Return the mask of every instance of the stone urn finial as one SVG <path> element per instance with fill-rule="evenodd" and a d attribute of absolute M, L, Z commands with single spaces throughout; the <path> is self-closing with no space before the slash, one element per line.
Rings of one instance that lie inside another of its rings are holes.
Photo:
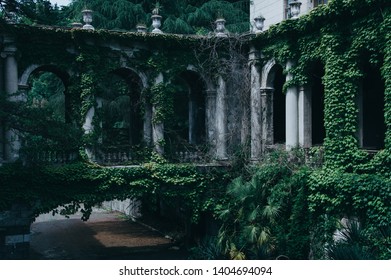
<path fill-rule="evenodd" d="M 81 29 L 83 26 L 83 24 L 79 22 L 72 22 L 71 25 L 72 28 L 75 29 Z"/>
<path fill-rule="evenodd" d="M 140 23 L 136 25 L 136 29 L 138 33 L 146 33 L 147 31 L 147 27 L 144 23 Z"/>
<path fill-rule="evenodd" d="M 300 8 L 302 4 L 302 3 L 297 0 L 293 0 L 289 3 L 290 9 L 290 14 L 292 19 L 297 19 L 299 16 L 300 12 Z"/>
<path fill-rule="evenodd" d="M 159 2 L 158 1 L 155 5 L 154 9 L 152 11 L 152 15 L 151 17 L 152 21 L 152 25 L 154 29 L 153 28 L 152 33 L 164 33 L 160 30 L 162 17 L 159 13 L 162 7 L 161 6 Z"/>
<path fill-rule="evenodd" d="M 255 28 L 256 28 L 255 33 L 261 33 L 263 30 L 265 18 L 261 15 L 258 16 L 254 18 L 254 22 Z"/>
<path fill-rule="evenodd" d="M 83 16 L 83 20 L 85 24 L 82 28 L 83 29 L 90 30 L 94 30 L 94 27 L 91 25 L 92 21 L 92 17 L 93 11 L 88 9 L 84 9 L 82 12 Z"/>
<path fill-rule="evenodd" d="M 226 20 L 223 18 L 219 18 L 215 21 L 216 27 L 215 32 L 216 30 L 216 36 L 219 37 L 227 37 L 227 34 L 225 32 L 225 26 Z"/>

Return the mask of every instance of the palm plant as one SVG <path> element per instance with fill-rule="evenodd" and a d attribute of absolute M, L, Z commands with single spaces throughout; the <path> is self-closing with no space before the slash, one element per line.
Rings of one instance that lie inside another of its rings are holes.
<path fill-rule="evenodd" d="M 360 260 L 383 259 L 390 259 L 391 255 L 391 227 L 389 226 L 365 225 L 361 224 L 356 220 L 349 220 L 344 224 L 340 224 L 340 228 L 337 235 L 338 239 L 328 246 L 326 253 L 327 258 L 335 260 Z"/>
<path fill-rule="evenodd" d="M 287 194 L 286 185 L 279 182 L 283 175 L 289 172 L 286 167 L 274 165 L 270 167 L 266 166 L 254 175 L 251 180 L 246 183 L 242 177 L 237 178 L 229 185 L 227 193 L 230 199 L 230 201 L 225 209 L 221 211 L 220 217 L 224 222 L 220 230 L 219 237 L 220 244 L 224 247 L 226 252 L 232 254 L 236 250 L 243 253 L 249 258 L 269 258 L 274 254 L 277 243 L 275 236 L 273 232 L 284 203 L 284 198 Z M 238 256 L 238 252 L 234 255 Z"/>

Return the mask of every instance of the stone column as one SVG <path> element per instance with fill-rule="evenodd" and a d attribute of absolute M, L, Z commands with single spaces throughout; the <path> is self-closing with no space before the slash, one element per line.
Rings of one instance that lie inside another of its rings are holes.
<path fill-rule="evenodd" d="M 307 148 L 311 147 L 312 143 L 312 122 L 311 113 L 312 115 L 311 108 L 311 92 L 309 88 L 300 87 L 299 92 L 298 105 L 299 139 L 299 143 L 301 147 Z"/>
<path fill-rule="evenodd" d="M 197 139 L 196 138 L 195 128 L 196 126 L 196 115 L 197 105 L 191 92 L 189 92 L 189 105 L 188 103 L 189 110 L 188 115 L 189 127 L 188 134 L 189 144 L 196 144 Z"/>
<path fill-rule="evenodd" d="M 97 109 L 102 109 L 103 105 L 103 98 L 99 97 L 96 98 Z M 99 144 L 102 144 L 103 142 L 103 133 L 100 134 L 102 135 L 100 135 L 98 140 Z M 102 132 L 103 129 L 103 120 L 101 118 L 99 125 Z"/>
<path fill-rule="evenodd" d="M 88 111 L 85 117 L 85 120 L 83 126 L 84 134 L 87 135 L 91 133 L 93 133 L 94 129 L 93 121 L 95 114 L 95 105 L 88 110 Z M 93 147 L 86 147 L 85 149 L 88 159 L 93 161 L 97 158 L 95 158 L 96 155 L 94 149 L 91 148 Z"/>
<path fill-rule="evenodd" d="M 207 143 L 211 146 L 211 150 L 215 151 L 216 143 L 216 123 L 215 119 L 216 107 L 216 101 L 217 91 L 215 90 L 207 90 L 206 93 L 206 117 Z"/>
<path fill-rule="evenodd" d="M 252 47 L 249 54 L 249 61 L 251 80 L 250 104 L 251 108 L 251 130 L 251 139 L 250 156 L 252 161 L 257 161 L 260 159 L 262 151 L 262 133 L 261 106 L 260 85 L 261 73 L 260 68 L 257 64 L 259 59 L 256 51 L 254 47 Z"/>
<path fill-rule="evenodd" d="M 290 150 L 293 148 L 298 146 L 298 94 L 296 86 L 292 86 L 287 89 L 286 98 L 286 150 Z M 293 75 L 289 71 L 294 65 L 293 61 L 289 60 L 286 66 L 288 73 L 286 78 L 287 82 L 293 79 Z"/>
<path fill-rule="evenodd" d="M 158 154 L 163 155 L 164 153 L 164 126 L 163 122 L 158 122 L 152 121 L 152 136 L 154 146 L 155 150 Z M 159 84 L 164 82 L 164 78 L 162 73 L 159 73 L 155 80 L 155 84 Z M 152 112 L 152 120 L 155 118 L 156 113 L 158 109 L 154 106 L 153 105 Z"/>
<path fill-rule="evenodd" d="M 221 75 L 218 79 L 218 85 L 216 95 L 216 160 L 227 160 L 227 126 L 226 103 L 226 82 Z"/>
<path fill-rule="evenodd" d="M 5 78 L 4 83 L 4 89 L 7 95 L 9 101 L 18 101 L 19 99 L 17 95 L 18 89 L 18 70 L 17 61 L 15 56 L 16 48 L 13 43 L 13 39 L 7 37 L 4 39 L 6 45 L 1 55 L 5 59 L 4 64 L 4 74 Z M 21 145 L 18 133 L 14 128 L 9 130 L 5 131 L 5 159 L 9 161 L 16 161 L 19 157 L 19 150 Z"/>
<path fill-rule="evenodd" d="M 266 146 L 270 146 L 273 145 L 274 141 L 273 128 L 273 97 L 274 89 L 272 88 L 266 87 L 268 88 L 262 88 L 260 89 L 261 95 L 261 111 L 262 135 L 262 139 L 264 142 L 262 149 L 263 153 L 265 151 L 266 147 Z"/>
<path fill-rule="evenodd" d="M 143 133 L 143 139 L 145 143 L 149 146 L 152 144 L 152 106 L 146 99 L 145 102 L 145 110 L 144 114 Z"/>

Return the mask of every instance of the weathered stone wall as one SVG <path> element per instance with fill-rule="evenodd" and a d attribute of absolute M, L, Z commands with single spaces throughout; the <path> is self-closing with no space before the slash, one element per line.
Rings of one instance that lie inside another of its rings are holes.
<path fill-rule="evenodd" d="M 14 204 L 10 210 L 6 211 L 0 213 L 0 259 L 28 259 L 29 253 L 30 231 L 30 226 L 33 220 L 32 212 L 30 208 L 24 205 L 20 204 Z"/>
<path fill-rule="evenodd" d="M 141 202 L 135 199 L 127 199 L 122 201 L 118 200 L 106 201 L 102 203 L 102 207 L 111 211 L 117 211 L 125 214 L 134 218 L 137 218 L 141 216 Z"/>

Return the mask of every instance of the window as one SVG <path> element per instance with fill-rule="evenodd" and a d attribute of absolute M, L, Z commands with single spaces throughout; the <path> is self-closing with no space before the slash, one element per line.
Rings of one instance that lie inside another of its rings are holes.
<path fill-rule="evenodd" d="M 319 6 L 320 5 L 327 4 L 328 2 L 328 0 L 313 0 L 314 6 L 315 7 Z"/>

